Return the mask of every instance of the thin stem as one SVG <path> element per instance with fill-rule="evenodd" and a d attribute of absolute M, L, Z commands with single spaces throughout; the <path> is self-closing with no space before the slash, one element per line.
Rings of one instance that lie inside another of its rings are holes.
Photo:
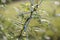
<path fill-rule="evenodd" d="M 31 19 L 32 19 L 33 12 L 37 10 L 38 6 L 38 4 L 32 9 L 34 10 L 31 10 L 30 14 L 31 12 L 29 19 L 28 17 L 24 24 L 23 28 L 20 32 L 20 35 L 18 36 L 18 40 L 20 40 L 20 39 L 24 30 L 25 33 L 27 30 L 27 28 Z M 31 3 L 31 9 L 32 7 L 32 6 L 35 4 Z M 29 1 L 31 2 L 32 0 Z M 37 1 L 37 3 L 38 3 L 38 2 Z"/>

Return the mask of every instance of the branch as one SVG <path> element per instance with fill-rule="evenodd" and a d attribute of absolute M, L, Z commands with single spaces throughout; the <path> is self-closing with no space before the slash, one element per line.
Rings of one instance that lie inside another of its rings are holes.
<path fill-rule="evenodd" d="M 34 8 L 33 11 L 29 12 L 31 13 L 29 19 L 28 17 L 26 21 L 25 21 L 23 29 L 19 32 L 21 32 L 19 36 L 17 37 L 20 39 L 24 30 L 25 33 L 27 29 L 29 23 L 32 18 L 33 12 L 37 10 Z M 39 5 L 36 5 L 37 9 L 38 7 L 37 6 Z"/>
<path fill-rule="evenodd" d="M 23 28 L 20 32 L 21 32 L 20 35 L 18 36 L 18 40 L 20 40 L 21 36 L 22 36 L 23 31 L 26 32 L 28 25 L 31 19 L 32 19 L 33 12 L 37 10 L 37 8 L 38 8 L 39 4 L 36 5 L 35 6 L 33 5 L 33 3 L 31 3 L 31 7 L 34 6 L 33 10 L 31 10 L 30 14 L 31 13 L 29 18 L 27 18 L 27 20 L 25 21 Z M 42 2 L 40 3 L 41 4 Z M 30 1 L 30 2 L 32 2 Z"/>

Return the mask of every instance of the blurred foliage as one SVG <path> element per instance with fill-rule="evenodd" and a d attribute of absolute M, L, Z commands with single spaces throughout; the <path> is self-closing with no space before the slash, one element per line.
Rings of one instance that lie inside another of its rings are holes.
<path fill-rule="evenodd" d="M 39 1 L 38 4 L 39 4 L 37 9 L 36 7 L 35 9 L 37 10 L 33 12 L 32 17 L 32 18 L 29 23 L 27 27 L 26 26 L 26 31 L 25 33 L 23 27 L 24 29 L 24 25 L 26 21 L 30 16 L 31 13 L 29 13 L 33 10 L 36 4 L 36 2 L 35 4 L 36 0 L 35 1 L 34 3 L 33 0 L 30 2 L 31 1 L 24 2 L 20 2 L 20 1 L 16 3 L 8 4 L 10 5 L 6 4 L 1 4 L 0 7 L 0 40 L 56 40 L 60 40 L 60 15 L 56 15 L 59 14 L 60 14 L 60 0 L 43 0 L 40 6 L 40 0 L 37 1 Z M 7 2 L 11 2 L 13 0 L 7 0 Z M 19 35 L 21 35 L 22 35 L 19 39 L 18 39 Z M 21 34 L 21 30 L 23 29 L 22 34 Z M 33 6 L 31 6 L 31 4 L 32 2 Z M 1 0 L 0 0 L 0 4 L 1 2 Z"/>

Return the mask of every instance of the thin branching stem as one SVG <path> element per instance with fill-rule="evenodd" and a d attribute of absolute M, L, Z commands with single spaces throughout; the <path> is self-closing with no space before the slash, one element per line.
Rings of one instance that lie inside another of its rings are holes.
<path fill-rule="evenodd" d="M 30 14 L 31 12 L 29 19 L 28 17 L 24 24 L 23 28 L 20 32 L 20 35 L 18 36 L 18 40 L 20 40 L 20 39 L 24 30 L 25 33 L 27 30 L 27 28 L 31 19 L 32 19 L 33 12 L 37 10 L 38 6 L 38 4 L 36 5 L 35 6 L 33 9 L 34 10 L 31 10 Z M 32 7 L 32 6 L 35 4 L 31 3 L 31 9 Z M 30 0 L 30 2 L 31 2 L 31 1 Z"/>

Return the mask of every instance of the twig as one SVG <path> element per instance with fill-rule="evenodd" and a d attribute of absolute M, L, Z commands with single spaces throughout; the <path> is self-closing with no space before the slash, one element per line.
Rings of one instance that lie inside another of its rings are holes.
<path fill-rule="evenodd" d="M 29 12 L 31 13 L 29 19 L 28 17 L 26 21 L 25 21 L 23 29 L 20 31 L 21 32 L 19 36 L 17 37 L 20 39 L 22 35 L 24 29 L 24 32 L 26 32 L 27 28 L 29 23 L 32 18 L 33 12 L 37 10 L 34 8 L 33 11 Z M 37 6 L 37 5 L 36 4 L 36 6 Z"/>
<path fill-rule="evenodd" d="M 32 18 L 33 12 L 37 10 L 38 6 L 38 4 L 34 6 L 33 10 L 31 10 L 30 14 L 31 12 L 29 19 L 28 17 L 24 24 L 23 28 L 20 32 L 20 35 L 18 36 L 18 40 L 20 40 L 21 37 L 24 30 L 25 33 L 27 29 L 29 23 Z M 32 2 L 31 4 L 31 8 L 33 6 Z M 41 1 L 40 5 L 42 3 Z M 30 2 L 31 2 L 31 1 L 30 0 Z"/>

